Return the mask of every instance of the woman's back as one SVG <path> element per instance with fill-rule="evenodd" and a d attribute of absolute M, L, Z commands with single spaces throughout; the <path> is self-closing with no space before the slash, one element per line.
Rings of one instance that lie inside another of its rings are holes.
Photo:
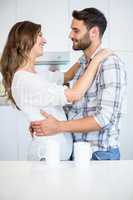
<path fill-rule="evenodd" d="M 67 102 L 66 98 L 64 94 L 64 88 L 61 84 L 63 81 L 63 77 L 62 73 L 58 72 L 52 73 L 54 72 L 45 72 L 44 76 L 42 76 L 36 73 L 32 73 L 27 71 L 21 70 L 15 73 L 12 84 L 12 94 L 17 105 L 23 112 L 26 116 L 29 121 L 30 122 L 36 120 L 42 120 L 45 118 L 41 115 L 40 111 L 43 110 L 56 117 L 57 119 L 62 120 L 66 120 L 66 117 L 64 112 L 62 106 L 66 104 Z M 45 156 L 45 148 L 41 147 L 46 145 L 47 141 L 53 140 L 57 141 L 57 142 L 61 148 L 60 152 L 61 152 L 60 158 L 61 160 L 65 160 L 69 159 L 70 156 L 72 151 L 72 137 L 70 133 L 62 133 L 64 134 L 59 134 L 52 136 L 41 136 L 39 137 L 35 136 L 31 144 L 29 159 L 34 159 L 36 160 L 38 156 L 36 155 L 30 155 L 33 154 L 37 154 L 35 153 L 39 151 L 34 149 L 36 148 L 41 148 L 44 152 L 40 153 Z"/>

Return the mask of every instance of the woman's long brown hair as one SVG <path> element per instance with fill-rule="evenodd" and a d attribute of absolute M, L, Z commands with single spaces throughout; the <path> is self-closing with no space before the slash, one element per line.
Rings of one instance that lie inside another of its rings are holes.
<path fill-rule="evenodd" d="M 37 36 L 38 34 L 41 30 L 41 26 L 40 24 L 36 24 L 32 22 L 28 21 L 23 21 L 15 24 L 11 29 L 8 36 L 7 41 L 2 54 L 0 62 L 0 70 L 2 74 L 3 78 L 3 84 L 5 88 L 5 92 L 9 100 L 19 109 L 15 102 L 12 95 L 11 88 L 13 78 L 14 74 L 18 68 L 22 66 L 23 64 L 27 62 L 28 56 L 30 52 L 36 41 Z"/>

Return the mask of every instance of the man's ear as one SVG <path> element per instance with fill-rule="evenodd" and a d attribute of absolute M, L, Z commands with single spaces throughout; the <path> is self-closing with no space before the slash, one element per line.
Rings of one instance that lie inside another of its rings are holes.
<path fill-rule="evenodd" d="M 92 40 L 98 37 L 99 37 L 100 32 L 99 34 L 99 28 L 96 26 L 95 26 L 91 28 L 89 32 L 90 32 L 90 37 Z"/>

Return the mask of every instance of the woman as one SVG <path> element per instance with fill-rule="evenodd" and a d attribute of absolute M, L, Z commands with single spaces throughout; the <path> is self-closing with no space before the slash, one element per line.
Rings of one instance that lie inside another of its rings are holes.
<path fill-rule="evenodd" d="M 110 52 L 106 50 L 101 51 L 91 62 L 87 68 L 84 74 L 75 84 L 72 89 L 70 89 L 62 85 L 63 83 L 63 73 L 59 72 L 46 72 L 44 77 L 39 76 L 35 70 L 35 66 L 36 58 L 43 54 L 43 47 L 46 42 L 42 35 L 41 30 L 41 25 L 32 22 L 26 21 L 22 21 L 24 22 L 19 22 L 14 25 L 9 33 L 8 37 L 1 59 L 1 69 L 3 77 L 3 83 L 5 87 L 6 92 L 10 101 L 19 109 L 24 112 L 27 117 L 29 121 L 40 120 L 44 117 L 40 114 L 40 110 L 46 111 L 61 120 L 66 120 L 66 117 L 62 107 L 63 105 L 77 101 L 82 98 L 84 94 L 88 88 L 91 84 L 99 66 L 100 62 L 108 56 Z M 60 148 L 60 160 L 68 160 L 71 155 L 72 149 L 72 135 L 63 133 L 48 137 L 40 137 L 34 136 L 31 143 L 28 154 L 28 159 L 33 160 L 40 160 L 46 157 L 46 147 L 49 142 L 56 141 L 56 142 Z M 64 80 L 69 80 L 73 78 L 74 72 L 78 69 L 79 65 L 78 63 L 71 68 L 71 73 L 65 73 Z"/>

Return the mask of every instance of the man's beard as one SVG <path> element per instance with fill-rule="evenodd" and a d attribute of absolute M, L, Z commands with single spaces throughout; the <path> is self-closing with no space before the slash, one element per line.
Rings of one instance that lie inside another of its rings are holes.
<path fill-rule="evenodd" d="M 76 50 L 83 50 L 83 51 L 88 48 L 89 48 L 92 42 L 90 40 L 88 33 L 86 33 L 83 38 L 79 40 L 75 40 L 75 42 L 72 38 L 73 44 L 73 49 Z M 76 44 L 73 43 L 76 42 Z"/>

